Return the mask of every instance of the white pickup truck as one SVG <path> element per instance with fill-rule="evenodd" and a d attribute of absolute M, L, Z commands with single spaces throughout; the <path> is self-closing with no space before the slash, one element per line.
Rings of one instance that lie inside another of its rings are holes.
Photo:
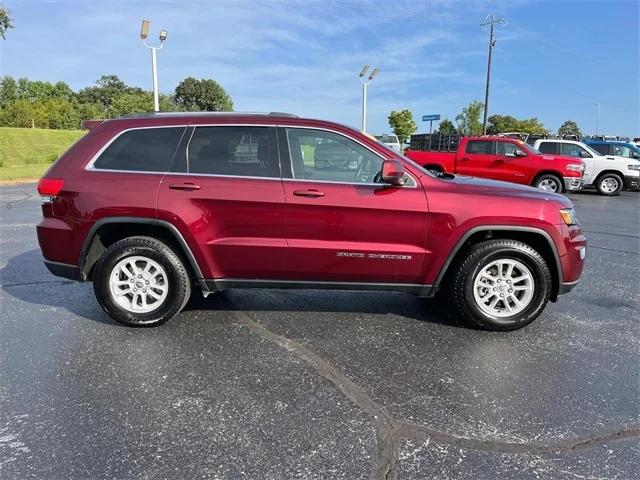
<path fill-rule="evenodd" d="M 640 186 L 640 161 L 618 156 L 603 156 L 589 146 L 577 141 L 560 139 L 538 139 L 533 146 L 542 153 L 565 156 L 581 158 L 585 165 L 584 178 L 584 186 L 594 186 L 600 194 L 609 196 L 618 195 L 623 188 L 638 190 Z"/>

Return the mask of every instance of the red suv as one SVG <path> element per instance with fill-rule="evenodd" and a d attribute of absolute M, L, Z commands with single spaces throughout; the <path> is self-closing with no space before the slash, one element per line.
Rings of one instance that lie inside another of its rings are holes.
<path fill-rule="evenodd" d="M 140 115 L 101 122 L 64 154 L 41 179 L 38 188 L 43 201 L 43 219 L 36 229 L 47 268 L 56 275 L 81 281 L 92 280 L 98 302 L 113 319 L 131 326 L 158 326 L 181 311 L 195 286 L 206 295 L 231 287 L 306 288 L 403 291 L 430 298 L 439 290 L 450 295 L 461 314 L 479 327 L 506 331 L 524 326 L 538 316 L 548 302 L 575 286 L 583 269 L 586 243 L 570 202 L 565 196 L 504 182 L 431 173 L 373 139 L 346 126 L 284 114 L 176 113 Z"/>

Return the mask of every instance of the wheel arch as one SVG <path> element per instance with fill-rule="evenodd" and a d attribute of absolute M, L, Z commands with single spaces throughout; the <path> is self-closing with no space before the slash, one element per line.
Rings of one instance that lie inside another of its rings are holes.
<path fill-rule="evenodd" d="M 503 225 L 476 226 L 464 233 L 450 253 L 447 259 L 440 269 L 433 286 L 434 295 L 442 285 L 446 283 L 455 266 L 474 245 L 487 240 L 498 239 L 510 239 L 523 242 L 530 246 L 540 253 L 547 263 L 551 272 L 552 284 L 551 301 L 556 300 L 563 282 L 562 264 L 555 244 L 549 233 L 540 228 L 532 227 Z"/>
<path fill-rule="evenodd" d="M 186 265 L 194 278 L 202 284 L 203 274 L 192 251 L 180 231 L 172 224 L 162 220 L 139 217 L 107 217 L 99 220 L 92 226 L 84 241 L 79 260 L 80 273 L 82 280 L 91 279 L 93 268 L 104 251 L 112 244 L 119 240 L 132 236 L 149 236 L 165 242 L 171 246 L 176 253 Z"/>
<path fill-rule="evenodd" d="M 614 174 L 620 177 L 623 182 L 624 182 L 624 174 L 620 171 L 613 169 L 609 168 L 603 170 L 599 172 L 594 181 L 594 183 L 600 179 L 603 175 L 608 174 Z"/>

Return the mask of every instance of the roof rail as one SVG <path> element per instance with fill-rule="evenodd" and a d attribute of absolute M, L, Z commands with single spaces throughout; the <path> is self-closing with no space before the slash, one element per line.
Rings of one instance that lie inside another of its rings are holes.
<path fill-rule="evenodd" d="M 121 116 L 120 118 L 145 118 L 177 116 L 222 116 L 226 115 L 243 116 L 266 116 L 289 117 L 297 117 L 297 115 L 283 112 L 245 112 L 200 111 L 196 112 L 144 112 L 132 113 Z"/>

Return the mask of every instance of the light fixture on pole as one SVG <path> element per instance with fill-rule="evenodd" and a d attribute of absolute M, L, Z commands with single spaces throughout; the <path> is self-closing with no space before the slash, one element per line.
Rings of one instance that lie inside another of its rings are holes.
<path fill-rule="evenodd" d="M 489 47 L 485 95 L 484 110 L 483 123 L 483 135 L 486 135 L 487 131 L 487 124 L 489 101 L 490 78 L 492 57 L 492 50 L 495 45 L 494 34 L 494 26 L 507 23 L 503 18 L 497 17 L 491 14 L 486 17 L 485 22 L 480 25 L 486 28 L 488 26 L 490 31 L 489 42 Z"/>
<path fill-rule="evenodd" d="M 367 75 L 369 71 L 369 66 L 365 65 L 362 69 L 359 75 L 359 78 L 362 85 L 362 97 L 361 128 L 362 132 L 366 132 L 366 112 L 367 90 L 367 86 L 372 79 L 379 73 L 379 68 L 374 68 L 368 76 Z"/>
<path fill-rule="evenodd" d="M 143 45 L 150 49 L 152 54 L 152 68 L 153 90 L 154 112 L 159 112 L 159 106 L 158 80 L 157 73 L 157 50 L 162 48 L 167 37 L 167 30 L 161 30 L 159 34 L 160 45 L 155 47 L 147 44 L 147 40 L 150 26 L 150 21 L 144 20 L 141 27 L 140 35 Z"/>

